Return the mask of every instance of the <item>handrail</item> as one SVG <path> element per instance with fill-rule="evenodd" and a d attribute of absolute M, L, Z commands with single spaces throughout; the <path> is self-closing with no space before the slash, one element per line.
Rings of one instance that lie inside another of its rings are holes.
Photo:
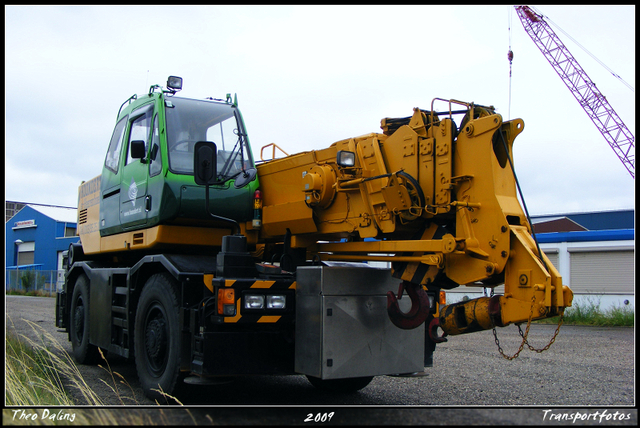
<path fill-rule="evenodd" d="M 261 148 L 260 157 L 261 161 L 274 160 L 275 158 L 275 154 L 276 148 L 286 156 L 290 155 L 281 148 L 274 143 L 271 143 L 266 145 Z M 272 148 L 272 157 L 269 159 L 265 160 L 263 156 L 264 149 L 265 149 L 271 146 Z"/>

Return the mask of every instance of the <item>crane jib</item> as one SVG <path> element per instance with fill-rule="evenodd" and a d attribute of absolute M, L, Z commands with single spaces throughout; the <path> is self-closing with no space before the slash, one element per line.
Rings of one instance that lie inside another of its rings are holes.
<path fill-rule="evenodd" d="M 515 6 L 516 10 L 527 33 L 560 77 L 595 125 L 633 178 L 635 178 L 635 137 L 623 122 L 604 96 L 597 88 L 573 56 L 541 15 L 537 14 L 527 6 Z"/>

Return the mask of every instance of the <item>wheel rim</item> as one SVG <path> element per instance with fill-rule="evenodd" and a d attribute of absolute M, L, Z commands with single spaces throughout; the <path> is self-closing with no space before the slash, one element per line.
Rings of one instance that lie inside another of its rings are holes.
<path fill-rule="evenodd" d="M 167 326 L 166 315 L 163 308 L 155 303 L 149 310 L 145 320 L 144 339 L 145 341 L 144 346 L 146 358 L 149 364 L 148 365 L 154 375 L 159 376 L 163 374 L 166 366 L 169 350 L 169 334 Z"/>

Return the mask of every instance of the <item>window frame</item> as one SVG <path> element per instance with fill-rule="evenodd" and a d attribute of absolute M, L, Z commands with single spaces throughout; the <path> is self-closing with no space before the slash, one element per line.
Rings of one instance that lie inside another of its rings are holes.
<path fill-rule="evenodd" d="M 128 121 L 128 116 L 125 116 L 119 121 L 117 123 L 112 134 L 111 140 L 105 158 L 104 167 L 116 174 L 118 173 L 123 143 L 126 132 Z M 116 135 L 118 128 L 122 123 L 122 127 L 119 133 L 120 135 L 117 141 L 113 139 Z M 111 165 L 108 161 L 110 154 L 116 155 L 115 156 Z M 115 168 L 112 166 L 115 165 Z"/>
<path fill-rule="evenodd" d="M 149 177 L 153 177 L 158 175 L 162 173 L 162 147 L 161 147 L 158 117 L 158 113 L 156 112 L 152 120 L 153 120 L 151 132 L 151 138 L 149 154 Z M 159 147 L 155 153 L 153 151 L 155 146 Z M 154 167 L 157 161 L 159 166 Z"/>
<path fill-rule="evenodd" d="M 130 156 L 131 145 L 134 127 L 134 124 L 141 119 L 150 121 L 145 141 L 145 154 L 148 154 L 151 132 L 153 128 L 152 119 L 153 121 L 154 103 L 146 104 L 138 108 L 129 115 L 127 142 L 125 156 L 126 156 L 124 166 L 130 165 L 136 160 Z"/>

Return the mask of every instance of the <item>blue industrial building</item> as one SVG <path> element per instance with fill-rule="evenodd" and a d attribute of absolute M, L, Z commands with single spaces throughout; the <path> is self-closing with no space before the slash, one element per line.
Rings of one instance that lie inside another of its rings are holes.
<path fill-rule="evenodd" d="M 54 271 L 62 269 L 62 253 L 68 249 L 70 244 L 78 242 L 80 237 L 76 236 L 77 220 L 77 210 L 73 208 L 68 208 L 39 205 L 27 205 L 6 222 L 5 234 L 6 238 L 6 265 L 7 270 L 31 268 L 37 270 Z"/>

